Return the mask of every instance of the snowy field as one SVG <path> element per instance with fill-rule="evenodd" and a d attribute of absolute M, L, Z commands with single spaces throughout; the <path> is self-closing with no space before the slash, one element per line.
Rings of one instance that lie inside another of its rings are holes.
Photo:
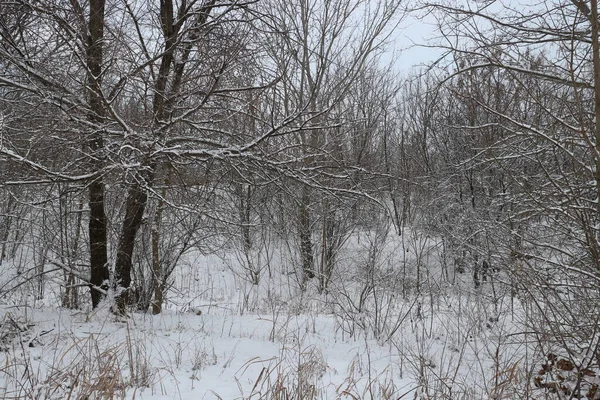
<path fill-rule="evenodd" d="M 0 398 L 47 399 L 471 399 L 509 399 L 537 393 L 547 399 L 545 392 L 533 387 L 527 376 L 545 361 L 537 343 L 523 328 L 529 310 L 508 293 L 501 271 L 475 290 L 470 273 L 459 274 L 441 269 L 438 244 L 408 231 L 403 242 L 389 234 L 384 245 L 374 242 L 369 234 L 351 236 L 341 253 L 328 292 L 319 294 L 314 278 L 303 292 L 288 253 L 275 244 L 258 285 L 252 285 L 233 251 L 209 255 L 191 252 L 180 262 L 162 314 L 132 313 L 125 319 L 113 316 L 106 305 L 94 311 L 50 308 L 47 304 L 57 304 L 58 289 L 46 275 L 44 296 L 31 296 L 36 279 L 25 281 L 13 272 L 3 275 L 0 377 Z M 9 263 L 3 264 L 3 271 L 12 271 Z"/>

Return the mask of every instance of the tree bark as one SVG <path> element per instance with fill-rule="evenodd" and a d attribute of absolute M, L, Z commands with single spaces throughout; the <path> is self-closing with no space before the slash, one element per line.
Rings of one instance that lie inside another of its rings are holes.
<path fill-rule="evenodd" d="M 89 184 L 89 206 L 90 210 L 89 227 L 90 253 L 90 285 L 93 309 L 98 306 L 103 297 L 102 292 L 96 289 L 108 290 L 109 273 L 107 251 L 107 222 L 104 204 L 104 197 L 105 185 L 101 175 Z M 87 56 L 88 75 L 87 79 L 89 110 L 89 120 L 96 123 L 102 123 L 104 111 L 101 93 L 101 71 L 103 56 L 104 20 L 105 0 L 91 0 L 88 25 Z M 103 140 L 101 133 L 93 132 L 89 141 L 89 148 L 95 160 L 101 159 L 97 153 L 103 149 Z M 97 169 L 102 168 L 99 161 L 92 161 L 93 166 Z"/>
<path fill-rule="evenodd" d="M 152 274 L 153 280 L 154 298 L 152 304 L 152 313 L 155 315 L 162 313 L 162 305 L 164 298 L 164 290 L 167 277 L 165 271 L 165 266 L 161 267 L 160 252 L 159 246 L 160 242 L 162 215 L 164 207 L 164 199 L 166 195 L 166 188 L 168 184 L 168 179 L 167 177 L 161 195 L 163 196 L 158 201 L 157 207 L 151 234 L 152 248 Z"/>
<path fill-rule="evenodd" d="M 7 243 L 11 227 L 13 209 L 14 201 L 13 197 L 9 195 L 8 201 L 6 205 L 6 215 L 2 219 L 3 222 L 0 226 L 0 241 L 2 244 L 0 251 L 0 265 L 7 256 L 6 251 Z"/>
<path fill-rule="evenodd" d="M 79 250 L 79 246 L 81 235 L 81 226 L 84 201 L 83 203 L 83 198 L 80 198 L 78 206 L 75 229 L 75 233 L 71 249 L 67 240 L 66 244 L 67 254 L 66 262 L 70 269 L 69 271 L 65 271 L 65 291 L 62 298 L 62 307 L 71 309 L 75 309 L 79 308 L 79 296 L 78 289 L 75 285 L 77 280 L 73 271 L 76 267 L 75 263 L 73 262 Z M 66 233 L 68 224 L 68 211 L 66 203 L 63 210 L 64 218 L 65 239 L 69 237 Z"/>
<path fill-rule="evenodd" d="M 600 156 L 597 155 L 600 154 L 600 41 L 600 24 L 598 20 L 598 0 L 591 0 L 591 19 L 590 17 L 592 40 L 593 72 L 594 76 L 594 118 L 595 130 L 594 134 L 595 142 L 595 175 L 596 193 L 597 197 L 596 202 L 596 219 L 600 213 Z M 596 232 L 593 232 L 589 240 L 590 244 L 590 252 L 596 265 L 596 269 L 600 270 L 600 241 L 596 227 L 596 223 L 592 223 L 592 229 Z"/>
<path fill-rule="evenodd" d="M 311 222 L 309 206 L 310 202 L 310 198 L 307 187 L 302 187 L 303 192 L 299 211 L 300 214 L 299 221 L 300 253 L 303 273 L 302 282 L 304 287 L 307 280 L 315 277 L 313 254 L 313 248 L 311 234 Z"/>
<path fill-rule="evenodd" d="M 136 235 L 142 223 L 143 214 L 147 203 L 147 195 L 145 189 L 136 185 L 129 190 L 126 203 L 125 217 L 119 242 L 115 267 L 115 277 L 116 303 L 117 311 L 121 314 L 125 314 L 128 297 L 128 290 L 131 284 L 131 276 L 133 253 Z"/>

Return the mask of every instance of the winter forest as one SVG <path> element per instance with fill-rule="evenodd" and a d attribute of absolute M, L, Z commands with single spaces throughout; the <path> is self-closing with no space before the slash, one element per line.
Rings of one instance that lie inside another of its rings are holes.
<path fill-rule="evenodd" d="M 0 399 L 142 399 L 301 400 L 418 399 L 600 399 L 600 25 L 598 0 L 439 0 L 0 0 Z M 430 31 L 426 39 L 398 45 L 411 32 Z M 426 63 L 410 58 L 411 47 L 430 53 Z"/>

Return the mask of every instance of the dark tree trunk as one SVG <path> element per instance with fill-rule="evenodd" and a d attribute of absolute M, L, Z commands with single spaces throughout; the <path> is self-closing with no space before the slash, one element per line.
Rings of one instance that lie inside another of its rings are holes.
<path fill-rule="evenodd" d="M 107 221 L 104 206 L 104 192 L 105 188 L 103 178 L 98 176 L 89 186 L 89 202 L 90 214 L 89 223 L 90 257 L 90 277 L 92 305 L 95 309 L 103 298 L 103 293 L 96 288 L 100 288 L 104 290 L 108 289 L 109 270 L 107 262 Z M 105 0 L 91 0 L 88 27 L 87 55 L 88 75 L 87 80 L 88 86 L 89 120 L 100 125 L 103 121 L 104 109 L 101 92 L 101 73 L 103 54 L 103 40 Z M 93 132 L 89 140 L 89 147 L 95 160 L 101 160 L 97 153 L 103 149 L 103 140 L 101 133 Z M 92 161 L 93 167 L 98 170 L 101 168 L 101 161 Z"/>
<path fill-rule="evenodd" d="M 103 298 L 103 293 L 95 288 L 100 288 L 104 290 L 108 289 L 109 271 L 107 263 L 107 240 L 106 217 L 104 207 L 104 185 L 102 181 L 94 181 L 89 188 L 89 202 L 90 212 L 89 229 L 90 251 L 90 264 L 91 276 L 90 278 L 91 288 L 92 305 L 95 309 Z"/>
<path fill-rule="evenodd" d="M 121 314 L 125 313 L 128 302 L 128 289 L 131 284 L 131 279 L 132 261 L 136 235 L 142 224 L 142 220 L 147 201 L 147 195 L 145 189 L 138 186 L 133 186 L 129 191 L 127 196 L 126 205 L 125 218 L 123 222 L 121 235 L 119 240 L 117 256 L 115 267 L 115 289 L 117 293 L 116 301 L 117 311 Z"/>

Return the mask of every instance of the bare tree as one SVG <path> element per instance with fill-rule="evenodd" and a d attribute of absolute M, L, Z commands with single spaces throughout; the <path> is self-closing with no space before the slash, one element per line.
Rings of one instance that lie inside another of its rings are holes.
<path fill-rule="evenodd" d="M 495 229 L 496 256 L 509 267 L 515 288 L 539 311 L 539 318 L 530 328 L 554 338 L 553 344 L 558 346 L 574 361 L 578 341 L 587 342 L 590 348 L 598 348 L 594 337 L 598 319 L 589 300 L 598 298 L 599 267 L 598 250 L 599 142 L 598 137 L 600 57 L 598 41 L 597 1 L 560 1 L 536 5 L 501 5 L 490 1 L 460 7 L 437 4 L 428 6 L 439 12 L 443 44 L 449 52 L 447 68 L 449 75 L 443 81 L 481 117 L 455 124 L 455 128 L 477 135 L 477 142 L 469 146 L 472 153 L 462 160 L 464 167 L 487 170 L 489 178 L 481 188 L 493 194 L 494 213 L 481 220 Z M 457 86 L 469 84 L 470 90 L 461 92 Z M 488 94 L 479 93 L 482 86 Z"/>
<path fill-rule="evenodd" d="M 295 3 L 272 2 L 271 13 L 280 17 L 278 29 L 285 34 L 278 37 L 270 50 L 278 68 L 286 71 L 283 77 L 282 107 L 287 113 L 302 111 L 302 118 L 297 121 L 298 132 L 293 139 L 302 145 L 297 152 L 291 155 L 308 174 L 293 196 L 297 206 L 296 226 L 299 246 L 302 288 L 306 286 L 307 280 L 316 276 L 315 250 L 317 246 L 313 237 L 316 230 L 316 210 L 319 205 L 315 200 L 315 188 L 336 186 L 327 164 L 336 150 L 334 137 L 341 132 L 349 136 L 354 132 L 344 129 L 356 120 L 349 111 L 333 112 L 337 107 L 342 105 L 368 67 L 373 62 L 402 16 L 401 2 L 396 0 L 371 2 L 356 0 L 323 2 L 317 1 L 303 1 Z M 323 225 L 324 232 L 332 231 L 326 225 L 329 217 L 324 216 Z M 324 215 L 331 215 L 326 200 L 323 209 Z M 327 246 L 327 240 L 321 241 L 325 254 Z"/>
<path fill-rule="evenodd" d="M 170 195 L 171 185 L 164 180 L 182 183 L 198 164 L 211 171 L 199 185 L 216 187 L 224 184 L 225 171 L 237 170 L 241 177 L 257 173 L 272 181 L 286 179 L 302 184 L 298 205 L 301 246 L 306 276 L 314 272 L 312 198 L 317 190 L 339 189 L 350 195 L 360 194 L 360 187 L 339 183 L 352 180 L 351 174 L 332 174 L 348 167 L 334 168 L 336 161 L 327 145 L 333 127 L 340 125 L 341 112 L 333 119 L 330 112 L 341 103 L 396 24 L 400 13 L 400 1 L 304 2 L 293 4 L 272 2 L 261 8 L 253 0 L 169 0 L 155 4 L 124 1 L 109 4 L 102 0 L 87 4 L 75 2 L 58 6 L 51 1 L 3 4 L 0 56 L 3 123 L 0 157 L 20 172 L 5 175 L 4 186 L 51 183 L 86 185 L 89 192 L 89 212 L 84 215 L 89 227 L 90 277 L 81 276 L 90 286 L 94 308 L 108 290 L 116 291 L 116 312 L 125 312 L 140 231 L 148 220 L 154 227 L 152 252 L 156 302 L 160 300 L 166 277 L 160 270 L 161 227 L 169 209 L 210 215 L 215 220 L 228 220 L 216 210 L 195 210 L 185 198 Z M 52 149 L 61 148 L 61 157 L 50 157 Z M 248 202 L 242 226 L 248 226 Z M 324 254 L 334 245 L 327 238 Z M 323 232 L 332 232 L 329 218 Z M 324 166 L 322 170 L 313 168 L 318 162 Z"/>

